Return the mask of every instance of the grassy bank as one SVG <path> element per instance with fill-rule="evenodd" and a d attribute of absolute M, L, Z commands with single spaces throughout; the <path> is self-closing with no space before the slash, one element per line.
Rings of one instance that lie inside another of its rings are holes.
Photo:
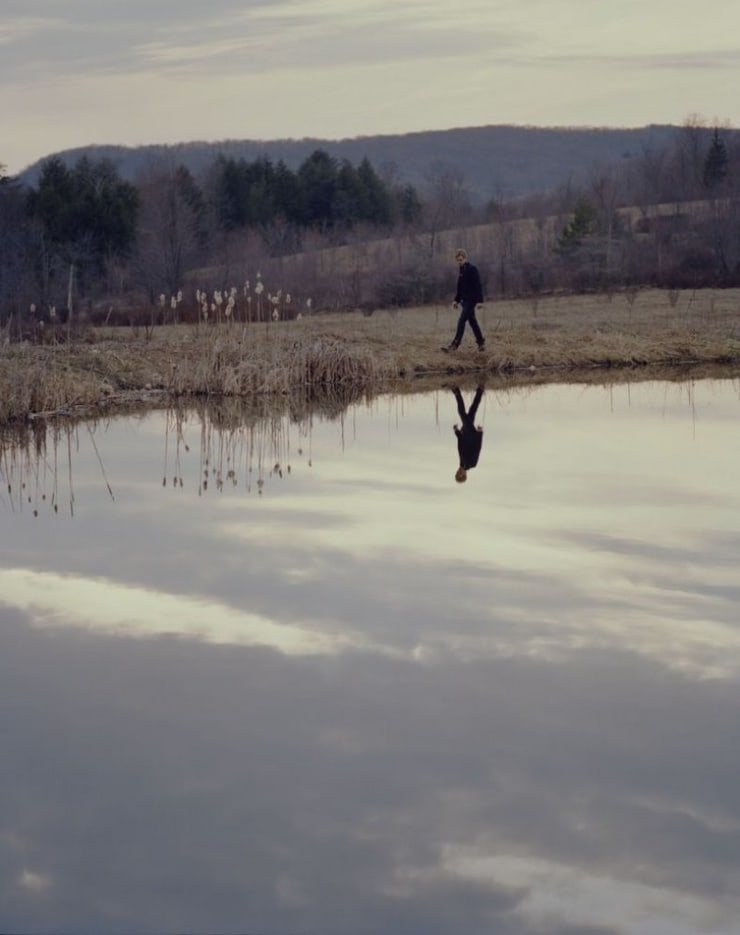
<path fill-rule="evenodd" d="M 635 370 L 721 364 L 740 374 L 740 290 L 668 293 L 657 289 L 611 295 L 551 297 L 495 303 L 484 306 L 479 315 L 487 340 L 487 351 L 478 352 L 469 332 L 460 350 L 450 356 L 440 350 L 452 337 L 457 313 L 444 306 L 364 313 L 318 314 L 291 322 L 167 327 L 150 332 L 102 329 L 70 344 L 4 345 L 0 351 L 0 425 L 53 414 L 103 410 L 165 396 L 236 396 L 384 391 L 405 382 L 441 382 L 451 375 L 486 374 L 509 381 L 583 379 L 585 374 L 603 374 L 605 369 L 634 374 Z"/>

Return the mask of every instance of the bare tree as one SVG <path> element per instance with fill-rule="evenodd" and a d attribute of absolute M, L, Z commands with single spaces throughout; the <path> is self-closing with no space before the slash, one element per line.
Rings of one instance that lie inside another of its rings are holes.
<path fill-rule="evenodd" d="M 680 131 L 673 156 L 673 180 L 675 188 L 673 197 L 674 201 L 688 201 L 703 197 L 703 174 L 709 131 L 705 119 L 695 114 L 687 118 Z"/>
<path fill-rule="evenodd" d="M 434 255 L 437 236 L 440 231 L 468 224 L 470 220 L 471 208 L 469 193 L 466 186 L 464 173 L 457 167 L 437 160 L 430 168 L 427 174 L 427 194 L 423 221 L 429 233 L 430 258 Z"/>
<path fill-rule="evenodd" d="M 205 212 L 199 191 L 189 171 L 165 158 L 149 168 L 138 181 L 141 200 L 137 246 L 134 265 L 141 284 L 152 302 L 162 292 L 172 297 L 182 286 L 185 274 L 198 259 L 205 234 Z"/>
<path fill-rule="evenodd" d="M 613 273 L 614 238 L 620 223 L 617 213 L 617 207 L 619 202 L 620 188 L 619 180 L 614 170 L 596 169 L 592 173 L 590 185 L 592 201 L 596 209 L 596 221 L 597 229 L 605 241 L 604 254 L 604 271 L 608 280 Z"/>

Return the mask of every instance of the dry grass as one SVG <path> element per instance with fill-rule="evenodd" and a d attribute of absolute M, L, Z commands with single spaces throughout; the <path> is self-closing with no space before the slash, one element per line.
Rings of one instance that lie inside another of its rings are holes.
<path fill-rule="evenodd" d="M 479 313 L 489 350 L 479 354 L 469 333 L 454 356 L 439 350 L 452 337 L 457 313 L 442 306 L 372 313 L 317 314 L 295 321 L 248 325 L 168 326 L 147 337 L 127 330 L 100 329 L 89 342 L 53 347 L 7 345 L 0 350 L 0 425 L 44 415 L 106 410 L 132 402 L 164 397 L 234 397 L 288 395 L 300 401 L 318 396 L 330 399 L 383 391 L 405 383 L 440 382 L 452 375 L 487 373 L 507 381 L 582 379 L 587 372 L 603 374 L 604 368 L 636 368 L 723 364 L 735 370 L 740 366 L 740 290 L 669 293 L 656 290 L 592 296 L 564 296 L 491 303 Z"/>

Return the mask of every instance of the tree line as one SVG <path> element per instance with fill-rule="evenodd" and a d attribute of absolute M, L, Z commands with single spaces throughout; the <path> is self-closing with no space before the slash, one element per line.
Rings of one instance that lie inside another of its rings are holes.
<path fill-rule="evenodd" d="M 150 300 L 163 292 L 171 293 L 181 287 L 189 269 L 212 262 L 214 252 L 223 251 L 240 236 L 257 240 L 269 256 L 301 250 L 308 231 L 330 242 L 340 242 L 359 228 L 375 233 L 418 221 L 422 206 L 414 187 L 384 181 L 366 158 L 356 167 L 317 149 L 293 172 L 281 161 L 274 165 L 266 156 L 253 161 L 218 157 L 200 181 L 184 166 L 163 159 L 141 174 L 135 185 L 121 178 L 111 161 L 82 158 L 71 168 L 58 156 L 44 162 L 37 184 L 29 189 L 0 171 L 0 307 L 7 313 L 24 296 L 33 294 L 37 307 L 63 304 L 72 274 L 77 294 L 90 295 L 109 289 L 116 277 L 126 279 L 131 288 L 140 288 Z"/>
<path fill-rule="evenodd" d="M 647 150 L 620 166 L 595 167 L 589 182 L 576 186 L 567 180 L 555 191 L 512 201 L 496 198 L 481 206 L 472 204 L 463 174 L 452 165 L 439 163 L 430 171 L 422 193 L 404 182 L 398 166 L 384 166 L 381 173 L 365 158 L 356 166 L 316 149 L 295 171 L 264 156 L 251 161 L 218 156 L 198 178 L 169 156 L 154 162 L 132 182 L 124 180 L 110 161 L 83 158 L 70 167 L 58 156 L 44 162 L 36 185 L 27 187 L 0 170 L 0 323 L 84 303 L 90 309 L 142 306 L 153 308 L 181 291 L 187 280 L 221 288 L 261 268 L 283 275 L 290 268 L 320 304 L 337 307 L 437 301 L 449 291 L 449 272 L 440 253 L 447 232 L 477 230 L 476 255 L 491 296 L 532 294 L 553 289 L 598 289 L 640 284 L 675 286 L 740 285 L 740 143 L 735 132 L 692 118 L 663 150 Z M 342 267 L 323 269 L 318 253 L 343 247 Z M 374 262 L 373 244 L 385 243 Z"/>

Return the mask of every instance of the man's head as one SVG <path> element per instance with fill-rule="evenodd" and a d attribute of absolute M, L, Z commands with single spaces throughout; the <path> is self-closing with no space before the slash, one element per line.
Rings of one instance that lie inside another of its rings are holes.
<path fill-rule="evenodd" d="M 455 478 L 456 482 L 460 483 L 464 483 L 467 478 L 467 473 L 466 469 L 461 466 L 457 470 L 455 474 Z"/>
<path fill-rule="evenodd" d="M 467 254 L 465 250 L 459 247 L 455 252 L 455 261 L 460 265 L 464 264 L 467 260 Z"/>

